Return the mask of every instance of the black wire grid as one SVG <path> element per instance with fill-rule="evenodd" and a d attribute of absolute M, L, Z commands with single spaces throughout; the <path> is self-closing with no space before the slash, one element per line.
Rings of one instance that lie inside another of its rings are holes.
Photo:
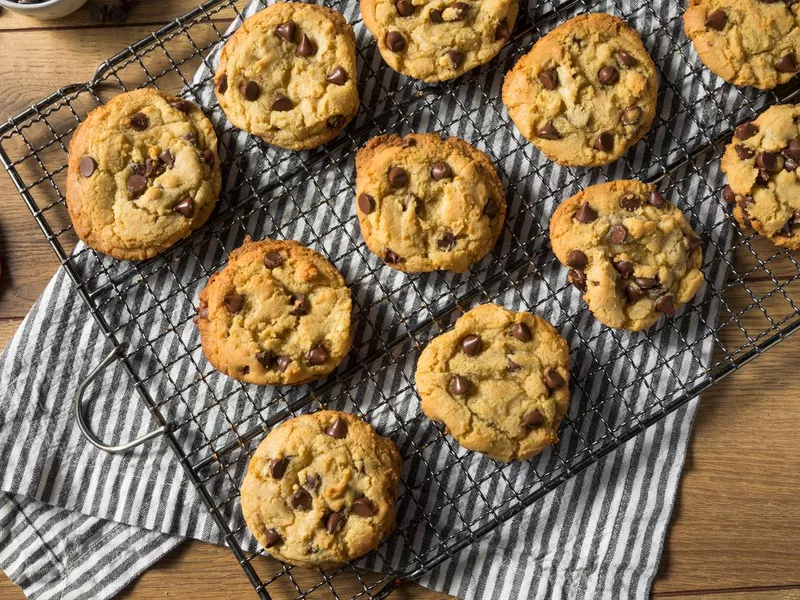
<path fill-rule="evenodd" d="M 392 73 L 380 60 L 371 38 L 359 26 L 359 85 L 363 102 L 359 116 L 341 136 L 321 149 L 298 153 L 277 150 L 230 127 L 210 93 L 213 55 L 231 16 L 240 17 L 245 1 L 211 0 L 101 64 L 91 82 L 63 88 L 0 127 L 0 159 L 153 417 L 219 529 L 261 598 L 276 590 L 300 596 L 341 594 L 339 574 L 353 571 L 362 586 L 356 596 L 383 597 L 404 580 L 417 579 L 796 330 L 799 312 L 791 296 L 800 268 L 791 253 L 737 227 L 721 199 L 720 145 L 737 123 L 751 119 L 769 105 L 790 100 L 797 90 L 792 84 L 767 93 L 733 88 L 707 73 L 682 35 L 680 10 L 621 0 L 548 2 L 526 11 L 525 1 L 512 40 L 496 60 L 452 82 L 431 86 Z M 68 139 L 87 112 L 118 92 L 147 85 L 201 101 L 218 125 L 225 180 L 218 210 L 206 226 L 156 259 L 140 263 L 114 261 L 76 243 L 64 205 Z M 276 423 L 323 406 L 353 411 L 397 442 L 404 459 L 396 533 L 365 561 L 326 572 L 298 569 L 272 561 L 253 561 L 258 554 L 241 517 L 237 490 L 252 450 Z M 561 443 L 534 460 L 508 466 L 465 451 L 419 412 L 413 389 L 413 368 L 421 348 L 471 306 L 488 300 L 537 313 L 554 323 L 571 344 L 572 407 L 560 430 Z M 192 321 L 198 291 L 246 236 L 292 237 L 324 252 L 344 273 L 354 297 L 354 345 L 348 360 L 328 379 L 300 388 L 261 388 L 236 382 L 216 373 L 204 359 Z M 602 10 L 622 16 L 640 32 L 660 71 L 659 115 L 646 137 L 621 160 L 602 170 L 556 168 L 521 137 L 503 114 L 499 91 L 504 73 L 549 29 L 578 13 Z M 488 153 L 499 169 L 510 205 L 504 232 L 492 254 L 464 275 L 439 273 L 411 276 L 392 271 L 365 249 L 354 212 L 353 154 L 367 139 L 381 133 L 425 130 L 459 135 Z M 675 317 L 638 334 L 610 330 L 594 321 L 549 249 L 546 221 L 559 201 L 591 183 L 629 177 L 654 181 L 683 210 L 704 240 L 706 288 Z M 353 3 L 328 2 L 356 25 L 360 20 Z"/>

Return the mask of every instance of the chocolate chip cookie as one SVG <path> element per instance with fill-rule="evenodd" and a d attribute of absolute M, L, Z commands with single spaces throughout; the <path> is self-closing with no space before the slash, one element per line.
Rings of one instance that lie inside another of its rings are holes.
<path fill-rule="evenodd" d="M 754 121 L 742 124 L 736 129 L 731 143 L 727 146 L 722 159 L 722 170 L 727 175 L 728 183 L 723 194 L 727 201 L 734 204 L 733 213 L 738 222 L 747 227 L 751 227 L 777 245 L 793 249 L 800 249 L 800 183 L 798 179 L 798 167 L 800 160 L 800 105 L 777 105 L 769 108 Z"/>
<path fill-rule="evenodd" d="M 296 242 L 266 239 L 257 242 L 247 239 L 243 246 L 231 252 L 228 265 L 211 277 L 200 295 L 196 322 L 199 329 L 204 353 L 214 367 L 232 378 L 255 384 L 298 384 L 325 376 L 336 368 L 350 349 L 351 296 L 340 273 L 320 254 Z"/>
<path fill-rule="evenodd" d="M 550 159 L 562 165 L 581 166 L 604 165 L 617 159 L 631 146 L 640 140 L 652 123 L 656 112 L 658 83 L 655 66 L 637 33 L 619 18 L 603 12 L 578 16 L 564 23 L 539 40 L 506 76 L 502 96 L 511 118 L 524 137 L 530 141 Z"/>
<path fill-rule="evenodd" d="M 217 98 L 228 119 L 237 127 L 277 146 L 297 150 L 313 148 L 336 137 L 356 113 L 359 105 L 355 51 L 355 37 L 352 28 L 339 13 L 326 7 L 298 2 L 280 2 L 271 5 L 245 20 L 223 48 L 214 79 Z"/>
<path fill-rule="evenodd" d="M 361 10 L 365 24 L 375 38 L 382 56 L 392 69 L 409 76 L 429 82 L 449 80 L 487 62 L 497 55 L 510 36 L 518 13 L 518 0 L 494 0 L 490 1 L 470 0 L 436 0 L 425 2 L 410 0 L 361 0 Z"/>
<path fill-rule="evenodd" d="M 558 441 L 557 429 L 569 406 L 569 353 L 567 343 L 550 323 L 530 313 L 511 311 L 494 304 L 485 304 L 470 310 L 457 320 L 453 329 L 433 339 L 420 355 L 415 378 L 423 412 L 432 419 L 444 423 L 448 431 L 463 447 L 502 461 L 525 460 Z"/>
<path fill-rule="evenodd" d="M 374 549 L 395 527 L 395 504 L 402 467 L 401 457 L 395 445 L 390 439 L 377 435 L 369 425 L 351 414 L 337 411 L 321 411 L 290 419 L 271 431 L 258 447 L 250 462 L 241 490 L 242 512 L 249 528 L 257 540 L 274 557 L 290 564 L 324 567 L 352 560 Z"/>
<path fill-rule="evenodd" d="M 714 73 L 730 83 L 741 86 L 752 86 L 762 89 L 770 89 L 793 78 L 800 68 L 800 3 L 770 0 L 691 0 L 684 14 L 684 28 L 687 36 L 691 39 L 702 62 Z"/>
<path fill-rule="evenodd" d="M 682 305 L 690 301 L 702 284 L 702 242 L 680 211 L 663 197 L 653 185 L 630 180 L 622 180 L 591 186 L 563 202 L 554 213 L 550 222 L 550 237 L 553 250 L 559 261 L 569 269 L 568 280 L 580 291 L 595 317 L 607 326 L 638 331 L 649 327 L 663 315 L 673 316 Z"/>
<path fill-rule="evenodd" d="M 439 269 L 463 272 L 473 263 L 484 257 L 495 244 L 504 223 L 506 206 L 503 188 L 495 169 L 486 155 L 462 140 L 455 138 L 442 139 L 438 134 L 410 134 L 405 137 L 386 135 L 373 138 L 356 155 L 357 182 L 356 205 L 362 233 L 368 247 L 391 267 L 408 272 L 426 272 Z"/>
<path fill-rule="evenodd" d="M 141 89 L 119 95 L 91 112 L 77 129 L 70 142 L 66 194 L 67 206 L 75 231 L 81 240 L 97 251 L 125 260 L 142 260 L 156 256 L 205 223 L 213 211 L 221 186 L 217 140 L 212 124 L 199 108 L 191 102 L 151 89 Z"/>

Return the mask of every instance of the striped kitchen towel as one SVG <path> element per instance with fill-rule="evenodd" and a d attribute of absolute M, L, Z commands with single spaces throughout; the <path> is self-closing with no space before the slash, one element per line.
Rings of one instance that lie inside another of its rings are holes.
<path fill-rule="evenodd" d="M 370 375 L 337 382 L 325 396 L 329 407 L 357 412 L 398 443 L 405 459 L 397 534 L 362 562 L 367 567 L 387 573 L 431 548 L 432 540 L 487 517 L 562 462 L 600 443 L 631 414 L 646 410 L 654 397 L 669 397 L 709 367 L 719 306 L 715 293 L 725 279 L 725 263 L 713 257 L 729 248 L 732 229 L 716 196 L 723 182 L 715 164 L 691 163 L 674 176 L 664 193 L 675 200 L 707 242 L 704 272 L 708 284 L 678 317 L 645 333 L 614 332 L 596 323 L 553 260 L 543 231 L 559 200 L 594 182 L 628 176 L 652 176 L 661 162 L 713 134 L 721 110 L 730 115 L 756 107 L 761 99 L 724 86 L 697 66 L 681 38 L 680 7 L 673 1 L 601 0 L 558 13 L 560 20 L 587 8 L 623 15 L 642 35 L 660 70 L 662 91 L 654 130 L 623 160 L 600 170 L 564 169 L 546 161 L 511 126 L 499 100 L 503 74 L 531 45 L 538 31 L 517 37 L 498 59 L 442 94 L 437 87 L 419 86 L 405 99 L 392 95 L 405 79 L 387 69 L 361 22 L 357 0 L 328 2 L 355 25 L 359 48 L 359 86 L 365 107 L 409 109 L 372 131 L 440 131 L 472 142 L 494 158 L 508 192 L 508 223 L 494 254 L 470 275 L 408 275 L 387 269 L 365 249 L 355 226 L 352 157 L 343 156 L 277 189 L 275 197 L 230 223 L 210 223 L 178 266 L 144 275 L 147 285 L 119 289 L 98 309 L 129 345 L 136 375 L 170 421 L 183 424 L 175 433 L 184 452 L 196 457 L 233 439 L 231 423 L 252 425 L 277 412 L 282 400 L 296 398 L 314 388 L 286 391 L 239 385 L 214 372 L 203 357 L 191 319 L 205 270 L 218 268 L 226 253 L 247 235 L 295 238 L 329 254 L 353 289 L 358 326 L 351 360 L 341 370 L 377 355 Z M 108 598 L 187 537 L 220 544 L 224 539 L 165 443 L 154 442 L 124 455 L 107 455 L 84 442 L 71 415 L 71 402 L 81 381 L 110 349 L 65 273 L 57 272 L 0 359 L 0 567 L 32 598 Z M 422 574 L 421 584 L 462 597 L 593 598 L 645 598 L 655 575 L 696 408 L 693 400 L 453 558 Z M 489 300 L 546 316 L 570 342 L 574 394 L 559 445 L 533 460 L 504 466 L 459 448 L 422 417 L 411 382 L 419 347 L 439 331 L 421 320 L 469 288 L 481 291 L 466 304 Z M 190 97 L 205 107 L 218 129 L 225 150 L 227 191 L 267 187 L 277 171 L 288 172 L 296 156 L 254 144 L 248 135 L 231 129 L 217 107 L 205 65 L 198 71 Z M 107 370 L 91 393 L 104 399 L 91 412 L 91 427 L 108 443 L 127 441 L 151 429 L 148 413 L 121 368 Z M 246 468 L 246 453 L 232 453 L 224 474 L 209 473 L 206 486 L 218 500 L 223 517 L 248 551 L 257 547 L 243 527 L 235 490 Z M 508 264 L 520 257 L 536 256 L 535 268 L 509 275 L 495 265 L 497 256 Z M 90 270 L 93 261 L 112 261 L 83 251 L 75 262 Z M 545 14 L 552 4 L 523 3 L 528 15 Z M 354 128 L 368 124 L 379 108 L 361 113 Z M 399 354 L 376 351 L 402 338 Z M 244 11 L 249 16 L 264 6 L 255 0 Z M 436 482 L 424 476 L 430 469 L 439 474 Z"/>

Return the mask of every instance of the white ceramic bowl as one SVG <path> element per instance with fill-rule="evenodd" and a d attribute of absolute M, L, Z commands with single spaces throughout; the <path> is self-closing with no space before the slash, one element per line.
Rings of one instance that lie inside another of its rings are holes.
<path fill-rule="evenodd" d="M 14 12 L 34 18 L 45 20 L 60 18 L 72 13 L 77 10 L 85 4 L 88 0 L 48 0 L 44 2 L 31 4 L 20 4 L 11 0 L 0 0 L 0 6 Z"/>

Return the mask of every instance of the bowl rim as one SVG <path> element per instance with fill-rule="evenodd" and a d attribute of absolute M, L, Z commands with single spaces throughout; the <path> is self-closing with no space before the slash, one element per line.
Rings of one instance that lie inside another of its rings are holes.
<path fill-rule="evenodd" d="M 31 4 L 21 4 L 12 0 L 0 0 L 0 5 L 1 5 L 12 10 L 18 10 L 22 12 L 29 11 L 35 11 L 38 9 L 54 6 L 67 0 L 48 0 Z"/>

